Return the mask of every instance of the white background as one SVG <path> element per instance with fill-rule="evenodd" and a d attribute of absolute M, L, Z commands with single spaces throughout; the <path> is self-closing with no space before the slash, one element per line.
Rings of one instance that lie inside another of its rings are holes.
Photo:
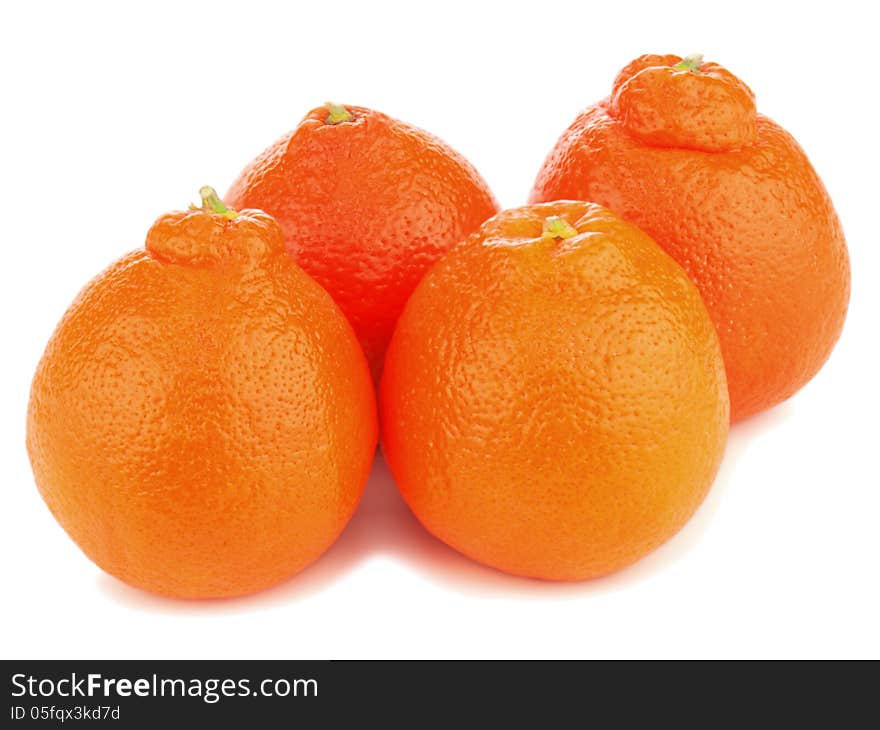
<path fill-rule="evenodd" d="M 880 657 L 880 497 L 878 473 L 878 264 L 880 260 L 875 23 L 849 3 L 593 3 L 577 2 L 386 4 L 331 0 L 307 3 L 14 3 L 0 17 L 0 181 L 2 276 L 0 553 L 2 576 L 0 653 L 4 658 L 669 657 Z M 53 327 L 82 284 L 122 253 L 142 245 L 145 232 L 158 214 L 188 205 L 205 182 L 223 191 L 247 161 L 325 99 L 374 107 L 438 134 L 475 163 L 506 207 L 523 203 L 544 155 L 578 110 L 605 95 L 618 68 L 643 52 L 704 53 L 741 76 L 756 92 L 759 108 L 788 128 L 805 147 L 834 199 L 848 236 L 853 268 L 853 296 L 845 333 L 828 365 L 806 389 L 781 407 L 733 428 L 724 464 L 708 501 L 678 537 L 631 569 L 592 583 L 556 585 L 511 578 L 469 562 L 427 535 L 409 514 L 380 462 L 360 508 L 341 540 L 315 565 L 283 586 L 244 600 L 198 603 L 175 602 L 142 594 L 103 574 L 81 554 L 49 515 L 33 483 L 23 441 L 29 380 Z"/>

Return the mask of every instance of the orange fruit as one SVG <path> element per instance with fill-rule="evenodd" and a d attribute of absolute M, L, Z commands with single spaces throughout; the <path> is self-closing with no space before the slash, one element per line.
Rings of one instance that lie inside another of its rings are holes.
<path fill-rule="evenodd" d="M 258 210 L 229 211 L 209 189 L 203 189 L 204 208 L 161 216 L 148 233 L 145 246 L 116 261 L 82 290 L 53 333 L 33 379 L 27 422 L 27 446 L 39 490 L 57 520 L 88 557 L 107 572 L 136 587 L 168 596 L 199 598 L 232 596 L 257 591 L 284 579 L 308 565 L 332 544 L 354 511 L 370 468 L 377 437 L 374 393 L 365 358 L 349 325 L 328 294 L 287 257 L 278 225 Z"/>
<path fill-rule="evenodd" d="M 510 573 L 547 579 L 574 580 L 602 576 L 638 560 L 681 528 L 704 498 L 720 463 L 728 429 L 729 406 L 719 340 L 699 294 L 682 269 L 645 234 L 596 204 L 564 201 L 501 212 L 437 263 L 419 284 L 401 316 L 387 354 L 380 399 L 383 450 L 401 492 L 418 519 L 434 535 L 471 558 Z"/>
<path fill-rule="evenodd" d="M 530 200 L 536 202 L 567 198 L 596 201 L 641 227 L 683 267 L 698 286 L 719 333 L 726 366 L 733 421 L 744 418 L 785 400 L 809 381 L 825 363 L 841 332 L 849 300 L 850 270 L 843 232 L 830 198 L 802 149 L 788 132 L 756 110 L 753 93 L 741 80 L 719 65 L 693 57 L 645 55 L 625 67 L 614 82 L 611 96 L 581 113 L 561 137 L 539 172 Z"/>
<path fill-rule="evenodd" d="M 433 135 L 367 108 L 330 104 L 310 111 L 295 129 L 281 138 L 246 167 L 224 198 L 231 207 L 258 207 L 274 216 L 283 230 L 288 251 L 298 263 L 328 291 L 352 323 L 378 381 L 387 344 L 403 305 L 426 270 L 451 246 L 460 242 L 499 208 L 482 177 L 463 157 Z"/>

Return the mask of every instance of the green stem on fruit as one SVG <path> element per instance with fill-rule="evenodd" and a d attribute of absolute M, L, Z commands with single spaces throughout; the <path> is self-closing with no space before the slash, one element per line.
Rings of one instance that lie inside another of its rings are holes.
<path fill-rule="evenodd" d="M 550 216 L 544 220 L 542 238 L 559 239 L 567 239 L 577 235 L 578 231 L 572 225 L 562 218 L 558 216 Z"/>
<path fill-rule="evenodd" d="M 330 102 L 326 102 L 326 105 L 328 112 L 326 119 L 326 123 L 333 125 L 349 121 L 353 119 L 353 115 L 342 105 Z"/>
<path fill-rule="evenodd" d="M 682 71 L 686 71 L 694 73 L 700 73 L 703 62 L 703 54 L 692 54 L 685 57 L 673 67 L 675 70 Z"/>
<path fill-rule="evenodd" d="M 199 191 L 202 203 L 201 208 L 195 205 L 190 205 L 190 210 L 196 210 L 200 209 L 218 214 L 230 219 L 236 218 L 238 214 L 235 210 L 228 208 L 219 197 L 215 190 L 209 186 L 203 186 Z"/>

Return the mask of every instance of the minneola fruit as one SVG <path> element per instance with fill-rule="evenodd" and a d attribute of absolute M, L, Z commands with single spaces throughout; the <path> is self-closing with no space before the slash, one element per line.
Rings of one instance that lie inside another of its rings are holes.
<path fill-rule="evenodd" d="M 497 204 L 483 179 L 463 157 L 432 135 L 368 108 L 330 104 L 310 111 L 297 128 L 277 141 L 246 167 L 224 198 L 233 207 L 259 207 L 274 216 L 283 230 L 287 247 L 292 257 L 332 295 L 354 327 L 377 379 L 394 325 L 406 301 L 425 271 L 449 248 L 463 239 L 497 211 Z"/>
<path fill-rule="evenodd" d="M 504 211 L 447 254 L 422 280 L 406 306 L 389 347 L 381 387 L 383 449 L 398 486 L 412 510 L 431 533 L 471 558 L 511 573 L 548 579 L 574 580 L 602 576 L 634 562 L 672 536 L 684 525 L 707 493 L 720 462 L 728 430 L 729 404 L 719 340 L 698 292 L 683 270 L 644 233 L 595 203 L 559 202 Z"/>
<path fill-rule="evenodd" d="M 367 364 L 351 327 L 327 293 L 288 258 L 278 224 L 260 210 L 231 211 L 206 187 L 202 208 L 161 216 L 148 233 L 145 246 L 114 263 L 82 290 L 55 330 L 35 373 L 28 412 L 27 445 L 38 487 L 52 513 L 87 556 L 108 572 L 133 586 L 168 596 L 199 598 L 232 596 L 260 590 L 292 575 L 317 558 L 335 540 L 353 512 L 369 472 L 377 437 L 374 394 Z"/>
<path fill-rule="evenodd" d="M 803 151 L 789 133 L 757 111 L 751 89 L 726 69 L 697 57 L 645 55 L 626 66 L 615 80 L 610 97 L 582 112 L 560 138 L 537 177 L 530 199 L 534 202 L 571 198 L 599 202 L 642 228 L 684 267 L 699 289 L 719 333 L 727 372 L 733 420 L 738 420 L 773 406 L 792 395 L 813 377 L 827 359 L 841 332 L 849 299 L 850 271 L 844 236 L 830 198 Z"/>

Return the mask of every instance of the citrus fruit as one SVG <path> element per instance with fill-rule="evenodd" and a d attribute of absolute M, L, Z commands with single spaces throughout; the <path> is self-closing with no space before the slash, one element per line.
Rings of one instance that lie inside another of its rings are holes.
<path fill-rule="evenodd" d="M 405 302 L 425 271 L 451 246 L 461 241 L 497 210 L 497 204 L 483 179 L 463 157 L 432 135 L 368 108 L 330 104 L 310 111 L 295 129 L 281 138 L 247 166 L 224 197 L 230 206 L 261 208 L 275 217 L 284 232 L 287 249 L 297 262 L 328 291 L 352 323 L 366 354 L 377 380 L 389 338 Z"/>
<path fill-rule="evenodd" d="M 726 69 L 697 57 L 645 55 L 623 68 L 614 83 L 611 96 L 581 113 L 561 137 L 539 172 L 530 198 L 533 203 L 568 197 L 601 203 L 643 229 L 685 269 L 699 288 L 718 331 L 726 365 L 733 421 L 745 418 L 787 399 L 811 379 L 826 361 L 840 334 L 847 309 L 850 287 L 849 263 L 842 228 L 827 192 L 795 138 L 773 121 L 757 113 L 752 90 Z"/>
<path fill-rule="evenodd" d="M 255 210 L 230 211 L 206 188 L 202 208 L 161 216 L 148 233 L 145 246 L 116 261 L 82 290 L 53 333 L 33 379 L 27 422 L 27 446 L 39 490 L 56 519 L 91 560 L 128 584 L 159 594 L 193 598 L 224 597 L 254 592 L 284 579 L 311 563 L 334 541 L 353 512 L 369 472 L 377 436 L 374 392 L 367 365 L 350 325 L 328 295 L 286 255 L 280 230 L 270 216 Z"/>
<path fill-rule="evenodd" d="M 729 405 L 718 337 L 699 294 L 682 269 L 645 234 L 597 204 L 564 201 L 503 211 L 436 264 L 418 285 L 399 320 L 387 354 L 380 399 L 383 450 L 399 488 L 414 513 L 431 533 L 471 558 L 510 573 L 547 579 L 573 580 L 602 576 L 638 560 L 681 528 L 705 497 L 723 454 L 728 427 Z"/>

